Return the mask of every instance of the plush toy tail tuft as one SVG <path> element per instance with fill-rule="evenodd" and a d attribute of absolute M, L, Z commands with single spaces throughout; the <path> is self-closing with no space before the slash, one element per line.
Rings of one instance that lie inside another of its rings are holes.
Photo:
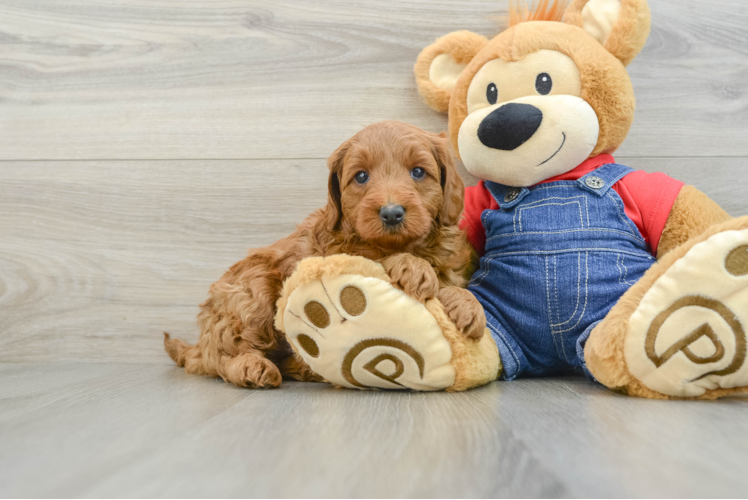
<path fill-rule="evenodd" d="M 172 339 L 168 333 L 164 331 L 164 343 L 165 349 L 171 358 L 179 367 L 183 367 L 188 353 L 198 346 L 189 345 L 178 339 Z"/>

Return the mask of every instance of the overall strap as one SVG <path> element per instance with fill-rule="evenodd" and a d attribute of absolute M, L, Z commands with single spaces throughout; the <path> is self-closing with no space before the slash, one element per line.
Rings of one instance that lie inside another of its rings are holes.
<path fill-rule="evenodd" d="M 604 197 L 612 187 L 625 176 L 634 171 L 632 168 L 618 164 L 606 164 L 582 177 L 577 182 L 581 188 L 600 197 Z"/>
<path fill-rule="evenodd" d="M 494 198 L 498 204 L 501 210 L 511 209 L 518 204 L 531 192 L 527 187 L 519 188 L 502 185 L 491 181 L 485 181 L 484 184 L 490 193 Z"/>

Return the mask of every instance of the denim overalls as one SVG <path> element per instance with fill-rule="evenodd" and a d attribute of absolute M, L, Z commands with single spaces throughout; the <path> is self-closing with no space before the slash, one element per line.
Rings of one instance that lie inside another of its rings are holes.
<path fill-rule="evenodd" d="M 580 371 L 590 376 L 584 361 L 583 346 L 590 333 L 632 285 L 639 280 L 655 261 L 637 227 L 625 213 L 623 199 L 610 187 L 634 170 L 618 164 L 607 164 L 575 181 L 558 181 L 527 188 L 513 188 L 490 182 L 484 183 L 501 208 L 482 212 L 482 220 L 486 233 L 486 252 L 468 288 L 478 298 L 485 310 L 489 328 L 499 348 L 504 369 L 503 377 L 508 380 L 521 376 L 539 376 Z"/>

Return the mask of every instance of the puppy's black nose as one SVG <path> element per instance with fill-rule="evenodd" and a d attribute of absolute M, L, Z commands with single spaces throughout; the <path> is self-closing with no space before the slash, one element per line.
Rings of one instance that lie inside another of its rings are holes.
<path fill-rule="evenodd" d="M 543 115 L 540 109 L 528 104 L 509 103 L 495 110 L 485 117 L 478 128 L 478 138 L 487 147 L 500 150 L 511 151 L 519 147 L 531 138 L 541 125 Z"/>
<path fill-rule="evenodd" d="M 390 204 L 385 206 L 381 207 L 380 212 L 380 217 L 386 226 L 394 227 L 402 223 L 404 218 L 405 210 L 403 206 Z"/>

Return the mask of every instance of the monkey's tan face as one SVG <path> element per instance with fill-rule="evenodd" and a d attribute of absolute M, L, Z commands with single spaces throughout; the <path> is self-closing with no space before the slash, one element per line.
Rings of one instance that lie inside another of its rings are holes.
<path fill-rule="evenodd" d="M 458 140 L 460 155 L 468 171 L 480 178 L 515 187 L 530 186 L 549 178 L 570 171 L 585 160 L 596 146 L 600 130 L 598 118 L 591 106 L 582 97 L 582 84 L 579 70 L 571 58 L 560 52 L 549 50 L 539 50 L 516 62 L 495 59 L 485 63 L 471 81 L 467 94 L 468 115 L 460 126 Z"/>

